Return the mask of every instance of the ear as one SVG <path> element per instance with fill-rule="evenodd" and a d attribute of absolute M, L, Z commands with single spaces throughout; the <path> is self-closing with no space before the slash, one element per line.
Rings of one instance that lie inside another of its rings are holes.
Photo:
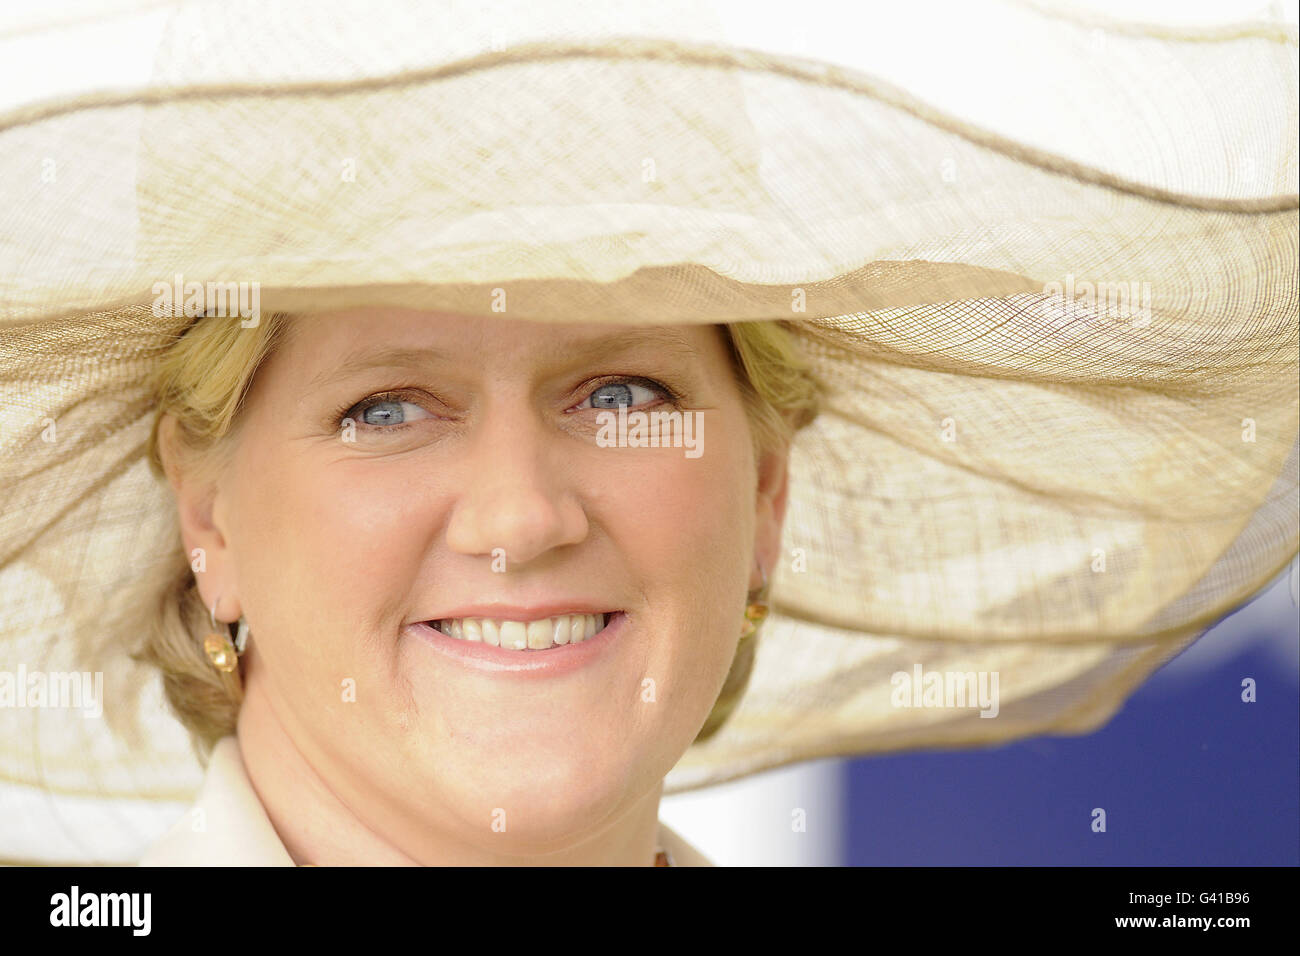
<path fill-rule="evenodd" d="M 229 547 L 220 527 L 220 497 L 216 485 L 184 470 L 177 449 L 176 419 L 169 412 L 160 419 L 158 442 L 159 457 L 176 500 L 183 547 L 189 561 L 205 605 L 210 609 L 219 601 L 215 615 L 219 623 L 237 621 L 243 613 L 239 602 Z"/>
<path fill-rule="evenodd" d="M 783 445 L 777 449 L 764 453 L 759 460 L 756 503 L 755 546 L 756 561 L 760 564 L 770 582 L 773 576 L 773 570 L 780 557 L 781 534 L 787 506 L 789 445 Z M 751 571 L 750 590 L 756 590 L 762 586 L 762 579 L 756 566 Z"/>

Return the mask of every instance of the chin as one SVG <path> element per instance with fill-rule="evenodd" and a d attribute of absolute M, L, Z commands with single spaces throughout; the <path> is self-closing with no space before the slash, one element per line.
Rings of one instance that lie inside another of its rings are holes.
<path fill-rule="evenodd" d="M 544 852 L 569 844 L 612 820 L 643 795 L 644 790 L 631 788 L 641 776 L 620 758 L 602 757 L 571 750 L 561 756 L 540 751 L 524 761 L 494 760 L 489 753 L 479 753 L 475 759 L 448 762 L 460 769 L 436 772 L 436 791 L 441 813 L 451 812 L 468 830 L 473 842 L 486 848 L 519 852 Z"/>

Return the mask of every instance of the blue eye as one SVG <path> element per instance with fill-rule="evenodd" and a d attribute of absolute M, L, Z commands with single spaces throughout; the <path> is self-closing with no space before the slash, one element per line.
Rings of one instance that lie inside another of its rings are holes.
<path fill-rule="evenodd" d="M 356 413 L 349 416 L 360 425 L 391 430 L 391 426 L 409 425 L 407 409 L 415 409 L 429 418 L 429 413 L 415 403 L 382 396 L 356 405 L 351 411 Z"/>
<path fill-rule="evenodd" d="M 589 408 L 615 410 L 619 407 L 637 405 L 660 398 L 668 397 L 667 390 L 658 385 L 659 393 L 654 389 L 632 381 L 606 383 L 595 389 L 579 408 L 591 407 Z M 646 396 L 638 401 L 634 390 L 638 390 Z"/>

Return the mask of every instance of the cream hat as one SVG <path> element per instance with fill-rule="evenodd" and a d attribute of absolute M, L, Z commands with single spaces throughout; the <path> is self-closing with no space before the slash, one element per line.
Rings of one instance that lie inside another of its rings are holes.
<path fill-rule="evenodd" d="M 0 806 L 0 859 L 131 862 L 196 791 L 203 771 L 185 732 L 164 708 L 157 676 L 136 663 L 131 583 L 180 544 L 172 495 L 143 459 L 153 417 L 144 387 L 152 362 L 194 318 L 154 312 L 158 287 L 220 281 L 256 290 L 260 313 L 389 304 L 493 317 L 503 295 L 510 318 L 636 324 L 784 320 L 796 333 L 832 401 L 795 442 L 783 548 L 748 690 L 721 730 L 686 753 L 665 784 L 672 793 L 819 756 L 992 744 L 1041 733 L 1085 733 L 1105 723 L 1140 682 L 1270 580 L 1298 553 L 1297 33 L 1278 23 L 1160 29 L 1012 2 L 870 4 L 848 25 L 849 5 L 810 2 L 768 13 L 731 2 L 96 2 L 50 22 L 46 11 L 0 13 L 0 64 L 58 64 L 0 86 Z M 972 707 L 913 706 L 899 685 L 949 673 L 997 675 L 997 716 Z M 103 673 L 102 714 L 31 704 L 32 674 Z"/>

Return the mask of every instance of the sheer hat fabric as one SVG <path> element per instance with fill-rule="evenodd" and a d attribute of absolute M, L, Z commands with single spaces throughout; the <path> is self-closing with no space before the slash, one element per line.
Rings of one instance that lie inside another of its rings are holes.
<path fill-rule="evenodd" d="M 1042 733 L 1084 733 L 1105 723 L 1140 682 L 1287 566 L 1297 552 L 1297 115 L 1295 27 L 1271 22 L 1174 28 L 1105 20 L 1070 8 L 996 2 L 865 5 L 804 4 L 792 15 L 733 3 L 226 3 L 79 3 L 62 20 L 0 18 L 0 63 L 85 63 L 83 75 L 39 69 L 4 87 L 0 127 L 0 674 L 102 673 L 102 717 L 59 707 L 0 706 L 0 858 L 71 861 L 132 861 L 195 792 L 203 773 L 186 734 L 164 708 L 156 676 L 130 661 L 141 607 L 133 584 L 180 547 L 171 495 L 142 457 L 152 420 L 144 385 L 151 362 L 195 317 L 156 310 L 156 283 L 255 282 L 262 314 L 382 304 L 535 320 L 642 324 L 785 321 L 829 390 L 826 411 L 799 435 L 792 453 L 789 515 L 749 689 L 720 731 L 688 751 L 666 781 L 670 793 L 817 756 L 987 745 Z M 998 708 L 901 706 L 896 677 L 919 674 L 997 674 Z"/>

